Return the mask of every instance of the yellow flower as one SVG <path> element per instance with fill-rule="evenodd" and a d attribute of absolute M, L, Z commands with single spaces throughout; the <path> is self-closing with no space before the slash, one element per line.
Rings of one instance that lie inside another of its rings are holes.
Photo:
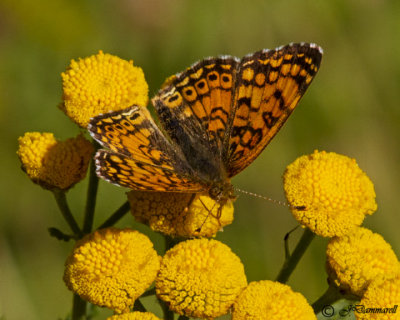
<path fill-rule="evenodd" d="M 332 238 L 329 242 L 327 248 L 327 270 L 329 277 L 331 283 L 348 293 L 361 297 L 372 280 L 378 282 L 387 279 L 394 278 L 400 271 L 400 264 L 390 245 L 385 241 L 381 235 L 374 233 L 368 229 L 359 227 L 355 229 L 350 233 L 344 236 Z"/>
<path fill-rule="evenodd" d="M 229 247 L 218 241 L 204 238 L 184 241 L 178 244 L 168 251 L 163 258 L 156 282 L 156 290 L 157 296 L 168 304 L 171 310 L 181 315 L 208 319 L 212 319 L 227 313 L 239 293 L 247 284 L 244 268 L 239 258 L 233 253 Z"/>
<path fill-rule="evenodd" d="M 107 320 L 162 320 L 156 316 L 152 313 L 148 312 L 132 312 L 130 313 L 126 313 L 119 315 L 114 315 L 106 319 Z"/>
<path fill-rule="evenodd" d="M 363 297 L 358 305 L 361 306 L 357 313 L 355 311 L 356 319 L 361 320 L 367 320 L 371 319 L 382 320 L 400 320 L 400 310 L 398 309 L 400 304 L 400 276 L 397 276 L 396 278 L 379 283 L 380 282 L 372 282 L 366 291 Z M 373 312 L 376 310 L 381 312 Z M 382 308 L 380 310 L 376 308 Z"/>
<path fill-rule="evenodd" d="M 222 207 L 215 201 L 206 195 L 198 194 L 178 193 L 150 192 L 132 191 L 128 193 L 128 198 L 131 204 L 131 211 L 136 220 L 149 225 L 152 230 L 171 236 L 186 237 L 200 236 L 209 237 L 214 236 L 221 228 L 229 224 L 233 221 L 233 214 L 234 208 L 232 202 L 229 202 Z M 220 208 L 223 211 L 219 212 Z"/>
<path fill-rule="evenodd" d="M 136 104 L 137 105 L 146 106 L 148 102 L 148 86 L 141 68 L 133 66 L 133 60 L 127 61 L 115 56 L 99 51 L 98 55 L 93 55 L 78 61 L 72 60 L 70 65 L 65 72 L 61 74 L 63 82 L 63 102 L 60 106 L 61 110 L 76 123 L 81 127 L 86 128 L 90 118 L 102 113 L 121 110 Z"/>
<path fill-rule="evenodd" d="M 266 280 L 263 281 L 251 282 L 241 293 L 235 302 L 233 307 L 232 320 L 292 320 L 315 320 L 317 319 L 312 308 L 302 294 L 295 292 L 287 285 L 272 281 Z"/>
<path fill-rule="evenodd" d="M 344 235 L 363 222 L 365 215 L 374 213 L 377 208 L 374 187 L 370 179 L 358 166 L 355 160 L 339 154 L 314 151 L 313 154 L 300 157 L 288 166 L 284 174 L 284 186 L 286 197 L 292 208 L 292 212 L 297 221 L 310 229 L 318 235 L 325 237 L 339 236 Z"/>
<path fill-rule="evenodd" d="M 64 275 L 64 280 L 68 288 L 78 294 L 84 299 L 96 305 L 106 307 L 118 313 L 127 312 L 134 305 L 134 301 L 152 284 L 160 267 L 160 259 L 148 237 L 134 230 L 110 228 L 96 231 L 78 241 L 73 251 L 66 261 L 66 267 Z"/>
<path fill-rule="evenodd" d="M 17 153 L 21 161 L 23 169 L 32 181 L 47 189 L 53 190 L 56 189 L 65 190 L 71 187 L 85 177 L 90 159 L 94 149 L 91 143 L 80 134 L 75 138 L 71 138 L 64 141 L 57 141 L 52 133 L 27 132 L 24 136 L 18 139 L 19 147 Z"/>

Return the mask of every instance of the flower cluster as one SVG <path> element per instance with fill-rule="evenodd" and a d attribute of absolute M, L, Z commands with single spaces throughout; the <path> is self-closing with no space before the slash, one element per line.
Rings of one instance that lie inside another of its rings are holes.
<path fill-rule="evenodd" d="M 357 320 L 386 320 L 399 319 L 400 317 L 397 309 L 400 301 L 400 275 L 397 275 L 397 277 L 392 279 L 381 282 L 372 282 L 367 289 L 364 294 L 359 304 L 365 308 L 365 310 L 370 309 L 375 310 L 380 309 L 387 312 L 373 312 L 369 313 L 365 312 L 357 312 L 356 315 Z"/>
<path fill-rule="evenodd" d="M 112 309 L 115 314 L 108 320 L 160 320 L 154 313 L 144 312 L 140 299 L 143 295 L 155 294 L 163 306 L 165 318 L 173 319 L 172 311 L 184 317 L 212 319 L 232 312 L 232 319 L 313 320 L 317 318 L 313 309 L 302 294 L 294 291 L 287 285 L 269 280 L 254 281 L 248 284 L 244 267 L 239 257 L 224 243 L 210 238 L 233 221 L 233 203 L 229 201 L 223 205 L 205 193 L 147 192 L 132 190 L 127 194 L 131 212 L 136 220 L 163 234 L 170 245 L 162 256 L 158 255 L 149 237 L 135 230 L 107 227 L 91 232 L 74 224 L 75 239 L 87 234 L 77 241 L 65 264 L 64 281 L 67 287 L 84 300 L 98 306 Z M 355 160 L 339 154 L 315 151 L 310 155 L 302 156 L 288 166 L 284 174 L 284 190 L 293 215 L 302 226 L 321 236 L 331 238 L 326 251 L 327 258 L 326 267 L 330 286 L 343 296 L 352 295 L 366 306 L 386 308 L 400 302 L 400 263 L 389 244 L 379 235 L 360 226 L 366 216 L 374 213 L 377 208 L 374 186 L 369 178 L 358 166 Z M 80 127 L 85 128 L 92 117 L 110 111 L 117 111 L 136 104 L 145 108 L 148 102 L 148 87 L 142 70 L 132 63 L 101 51 L 97 54 L 77 61 L 73 60 L 62 76 L 63 86 L 63 100 L 59 108 Z M 51 133 L 28 132 L 20 138 L 18 154 L 24 170 L 31 180 L 52 191 L 66 191 L 85 177 L 95 146 L 81 135 L 64 141 L 57 141 Z M 357 314 L 358 319 L 378 319 L 373 317 Z M 290 254 L 283 268 L 292 262 Z M 124 171 L 109 167 L 118 174 Z M 69 222 L 74 219 L 66 210 Z M 165 85 L 177 78 L 169 77 Z"/>
<path fill-rule="evenodd" d="M 94 150 L 93 145 L 80 134 L 75 138 L 71 138 L 64 141 L 57 141 L 52 133 L 27 132 L 24 136 L 19 138 L 19 148 L 17 153 L 21 161 L 23 169 L 32 181 L 40 185 L 44 188 L 52 190 L 57 189 L 64 190 L 68 189 L 85 177 L 90 159 Z"/>
<path fill-rule="evenodd" d="M 86 300 L 94 304 L 112 309 L 119 313 L 129 311 L 138 297 L 144 293 L 154 280 L 160 267 L 160 260 L 148 237 L 136 231 L 128 229 L 123 230 L 112 228 L 99 230 L 86 236 L 82 240 L 78 241 L 72 253 L 67 259 L 64 280 L 68 288 L 78 294 Z"/>
<path fill-rule="evenodd" d="M 358 166 L 355 160 L 339 154 L 315 151 L 310 155 L 302 156 L 288 166 L 284 174 L 284 187 L 287 199 L 291 206 L 294 217 L 303 225 L 309 228 L 318 235 L 328 237 L 344 235 L 363 222 L 365 215 L 371 215 L 377 208 L 373 184 L 368 177 Z"/>
<path fill-rule="evenodd" d="M 201 237 L 199 236 L 209 237 L 213 236 L 222 228 L 232 222 L 234 209 L 232 202 L 228 202 L 222 207 L 217 202 L 206 195 L 201 194 L 174 193 L 130 191 L 127 195 L 131 205 L 131 211 L 136 220 L 149 225 L 152 230 L 174 237 Z"/>
<path fill-rule="evenodd" d="M 244 272 L 244 268 L 239 258 L 233 253 L 229 247 L 218 241 L 205 239 L 197 239 L 181 242 L 168 251 L 163 258 L 160 270 L 156 280 L 156 291 L 158 296 L 164 301 L 168 303 L 170 309 L 182 315 L 193 317 L 211 319 L 226 314 L 240 292 L 247 284 L 247 280 Z"/>
<path fill-rule="evenodd" d="M 160 318 L 149 312 L 133 312 L 129 313 L 126 313 L 118 315 L 110 316 L 112 317 L 107 318 L 107 320 L 160 320 Z"/>
<path fill-rule="evenodd" d="M 63 82 L 63 102 L 60 106 L 61 110 L 72 120 L 82 128 L 86 128 L 91 118 L 99 114 L 113 111 L 122 110 L 135 104 L 143 106 L 146 106 L 148 102 L 148 86 L 141 68 L 133 66 L 133 61 L 127 61 L 115 56 L 99 51 L 99 54 L 82 59 L 78 61 L 72 60 L 68 69 L 61 74 Z"/>
<path fill-rule="evenodd" d="M 267 280 L 262 281 L 252 282 L 241 292 L 233 306 L 232 320 L 252 320 L 263 319 L 286 320 L 294 319 L 299 320 L 317 320 L 313 310 L 303 295 L 294 291 L 287 285 Z"/>
<path fill-rule="evenodd" d="M 400 273 L 400 263 L 397 258 L 390 245 L 385 241 L 381 235 L 374 233 L 368 229 L 359 227 L 354 230 L 350 233 L 344 236 L 332 238 L 328 244 L 326 252 L 327 254 L 327 271 L 331 282 L 346 292 L 361 298 L 371 282 L 379 283 L 395 277 Z"/>
<path fill-rule="evenodd" d="M 354 159 L 333 153 L 315 151 L 313 154 L 301 157 L 287 167 L 284 176 L 284 185 L 286 196 L 290 204 L 293 215 L 302 225 L 318 235 L 331 238 L 328 244 L 326 252 L 327 258 L 326 267 L 330 289 L 336 293 L 333 301 L 326 300 L 324 304 L 330 304 L 340 297 L 346 297 L 352 300 L 361 300 L 363 306 L 389 308 L 400 301 L 397 297 L 400 290 L 399 284 L 397 280 L 400 274 L 400 262 L 389 244 L 380 235 L 360 226 L 365 216 L 373 213 L 377 208 L 373 184 L 366 174 L 359 168 Z M 364 313 L 355 313 L 359 319 L 393 319 L 380 314 L 371 315 Z M 386 296 L 382 288 L 386 288 L 391 293 Z"/>

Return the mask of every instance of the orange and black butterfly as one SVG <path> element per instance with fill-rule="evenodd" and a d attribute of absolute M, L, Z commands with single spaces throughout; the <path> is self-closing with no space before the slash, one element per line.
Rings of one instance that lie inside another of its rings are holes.
<path fill-rule="evenodd" d="M 127 109 L 98 116 L 92 119 L 88 127 L 92 137 L 107 149 L 99 150 L 95 156 L 98 176 L 112 183 L 135 190 L 150 191 L 195 193 L 207 191 L 210 197 L 222 204 L 234 197 L 233 190 L 230 179 L 249 165 L 262 151 L 279 130 L 296 106 L 318 71 L 322 56 L 322 49 L 314 44 L 301 43 L 288 45 L 272 50 L 263 50 L 247 55 L 241 59 L 229 56 L 209 58 L 196 63 L 184 71 L 170 78 L 168 82 L 152 100 L 163 130 L 156 125 L 147 109 L 143 106 L 133 106 Z"/>

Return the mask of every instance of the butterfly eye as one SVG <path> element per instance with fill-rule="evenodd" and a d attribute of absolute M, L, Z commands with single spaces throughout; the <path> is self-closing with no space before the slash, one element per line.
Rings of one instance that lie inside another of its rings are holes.
<path fill-rule="evenodd" d="M 221 194 L 221 191 L 219 187 L 217 186 L 212 187 L 209 191 L 209 194 L 212 199 L 218 199 Z"/>

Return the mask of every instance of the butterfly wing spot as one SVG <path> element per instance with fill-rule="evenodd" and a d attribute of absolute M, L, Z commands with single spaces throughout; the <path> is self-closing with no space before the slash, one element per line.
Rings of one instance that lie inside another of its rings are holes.
<path fill-rule="evenodd" d="M 207 83 L 205 79 L 202 79 L 195 83 L 195 87 L 198 94 L 202 96 L 203 95 L 207 94 L 209 92 L 209 88 Z"/>
<path fill-rule="evenodd" d="M 255 78 L 255 84 L 260 87 L 264 86 L 265 81 L 266 77 L 265 74 L 261 73 L 257 73 L 256 77 Z"/>
<path fill-rule="evenodd" d="M 197 93 L 194 88 L 195 87 L 190 86 L 183 88 L 183 96 L 187 101 L 192 102 L 196 100 L 197 98 Z"/>
<path fill-rule="evenodd" d="M 254 69 L 250 67 L 247 67 L 247 68 L 243 70 L 242 79 L 245 81 L 251 81 L 253 79 L 254 75 Z"/>

